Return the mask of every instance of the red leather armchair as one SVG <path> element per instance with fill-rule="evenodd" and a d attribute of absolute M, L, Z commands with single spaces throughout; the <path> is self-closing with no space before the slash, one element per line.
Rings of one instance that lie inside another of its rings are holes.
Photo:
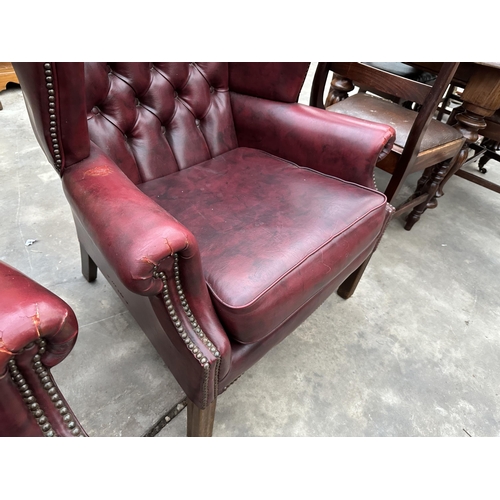
<path fill-rule="evenodd" d="M 309 63 L 19 63 L 15 64 L 34 130 L 42 149 L 59 174 L 73 212 L 82 254 L 82 270 L 89 282 L 96 278 L 97 266 L 114 287 L 188 396 L 188 435 L 211 435 L 217 395 L 290 333 L 336 289 L 344 298 L 351 295 L 367 262 L 378 243 L 391 214 L 384 195 L 374 190 L 373 169 L 378 159 L 390 151 L 395 131 L 389 127 L 296 104 Z"/>
<path fill-rule="evenodd" d="M 50 372 L 50 368 L 61 362 L 69 353 L 75 344 L 78 330 L 76 318 L 70 307 L 56 296 L 10 266 L 0 261 L 0 436 L 21 437 L 52 436 L 82 436 L 86 434 L 58 388 Z"/>

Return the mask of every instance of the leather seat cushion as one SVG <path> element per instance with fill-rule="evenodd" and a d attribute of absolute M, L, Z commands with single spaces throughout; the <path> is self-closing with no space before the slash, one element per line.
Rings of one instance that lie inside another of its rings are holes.
<path fill-rule="evenodd" d="M 330 111 L 363 119 L 374 122 L 387 124 L 392 126 L 396 131 L 395 145 L 404 148 L 414 122 L 418 113 L 393 103 L 380 98 L 362 93 L 358 93 L 327 108 Z M 455 128 L 434 119 L 429 124 L 421 141 L 420 152 L 424 151 L 437 147 L 462 138 L 462 135 Z"/>
<path fill-rule="evenodd" d="M 234 340 L 243 343 L 254 343 L 266 337 L 325 287 L 376 240 L 384 223 L 386 199 L 382 193 L 303 168 L 258 150 L 247 148 L 237 148 L 205 162 L 137 186 L 146 194 L 186 226 L 198 240 L 206 280 L 216 310 L 222 323 Z"/>

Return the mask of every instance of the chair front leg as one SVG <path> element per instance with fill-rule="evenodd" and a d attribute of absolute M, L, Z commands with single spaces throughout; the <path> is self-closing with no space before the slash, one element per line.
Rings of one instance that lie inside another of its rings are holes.
<path fill-rule="evenodd" d="M 187 437 L 211 437 L 212 435 L 215 415 L 216 403 L 216 398 L 206 409 L 201 409 L 197 406 L 188 398 L 187 401 Z"/>
<path fill-rule="evenodd" d="M 82 273 L 85 278 L 88 282 L 92 282 L 96 280 L 97 276 L 97 266 L 87 252 L 80 242 L 81 263 L 82 269 Z"/>
<path fill-rule="evenodd" d="M 433 204 L 435 195 L 441 183 L 449 170 L 450 162 L 442 162 L 434 167 L 431 176 L 428 178 L 426 186 L 421 189 L 428 194 L 427 199 L 422 203 L 413 209 L 409 215 L 404 226 L 405 230 L 410 231 L 416 222 L 418 222 L 421 216 L 427 208 L 435 208 L 437 203 Z"/>
<path fill-rule="evenodd" d="M 354 272 L 349 275 L 347 279 L 341 284 L 336 293 L 343 299 L 347 299 L 351 297 L 355 291 L 360 280 L 371 258 L 371 254 Z"/>

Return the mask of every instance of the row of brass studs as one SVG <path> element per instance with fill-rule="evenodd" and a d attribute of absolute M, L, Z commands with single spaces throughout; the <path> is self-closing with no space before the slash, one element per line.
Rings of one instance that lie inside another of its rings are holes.
<path fill-rule="evenodd" d="M 207 347 L 213 355 L 217 358 L 221 355 L 215 346 L 208 338 L 199 325 L 193 315 L 188 304 L 183 291 L 180 280 L 180 276 L 178 260 L 178 255 L 174 253 L 174 277 L 177 291 L 183 308 L 194 330 L 197 335 Z"/>
<path fill-rule="evenodd" d="M 39 426 L 46 437 L 55 437 L 56 434 L 46 416 L 40 407 L 22 374 L 20 372 L 14 359 L 10 359 L 8 364 L 9 364 L 10 375 L 15 384 L 16 383 L 25 403 L 35 418 Z M 26 349 L 32 347 L 33 343 L 26 345 Z M 43 349 L 46 349 L 41 347 L 39 352 Z"/>
<path fill-rule="evenodd" d="M 167 285 L 167 280 L 165 273 L 154 271 L 154 277 L 161 279 L 163 283 L 163 288 L 162 293 L 164 302 L 173 324 L 182 339 L 188 348 L 204 368 L 209 368 L 209 364 L 207 359 L 193 342 L 186 332 L 170 298 Z M 215 346 L 208 338 L 199 325 L 190 309 L 186 299 L 181 285 L 178 261 L 178 255 L 174 253 L 174 276 L 177 292 L 182 306 L 197 336 L 216 358 L 221 355 Z"/>
<path fill-rule="evenodd" d="M 51 380 L 48 372 L 41 362 L 41 355 L 45 353 L 46 349 L 46 341 L 41 339 L 36 342 L 40 345 L 38 352 L 33 358 L 33 368 L 39 377 L 43 387 L 47 392 L 54 405 L 61 415 L 64 422 L 74 436 L 81 436 L 81 430 L 76 424 L 68 410 L 65 406 Z M 19 371 L 14 359 L 10 359 L 9 364 L 10 374 L 13 380 L 17 385 L 20 392 L 24 399 L 25 403 L 33 414 L 42 431 L 46 437 L 52 437 L 57 436 L 55 432 L 44 413 L 22 375 Z M 34 343 L 30 343 L 25 348 L 31 348 Z"/>
<path fill-rule="evenodd" d="M 56 165 L 56 169 L 60 172 L 62 165 L 62 160 L 57 135 L 56 101 L 53 77 L 52 67 L 51 63 L 44 63 L 46 85 L 48 94 L 49 106 L 49 130 L 51 138 L 53 150 L 54 160 Z"/>
<path fill-rule="evenodd" d="M 45 351 L 46 341 L 41 338 L 38 342 L 40 346 L 39 353 L 33 357 L 34 369 L 36 373 L 37 373 L 44 388 L 50 397 L 54 405 L 61 415 L 64 422 L 73 435 L 77 436 L 81 435 L 81 430 L 77 425 L 69 411 L 65 406 L 52 382 L 51 381 L 48 373 L 40 360 L 40 355 Z"/>

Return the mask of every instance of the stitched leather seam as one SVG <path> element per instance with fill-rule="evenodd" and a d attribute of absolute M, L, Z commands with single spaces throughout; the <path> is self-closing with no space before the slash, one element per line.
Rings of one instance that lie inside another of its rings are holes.
<path fill-rule="evenodd" d="M 278 330 L 289 320 L 301 309 L 306 306 L 313 300 L 335 280 L 337 276 L 333 278 L 304 303 L 296 309 L 289 315 L 277 326 L 266 336 L 258 340 L 258 343 L 268 338 L 274 334 Z M 247 345 L 255 343 L 254 341 L 250 342 L 237 342 L 243 345 Z M 375 247 L 368 255 L 366 258 L 369 258 L 371 254 L 373 254 Z M 358 258 L 361 253 L 357 255 L 355 259 L 351 263 Z"/>
<path fill-rule="evenodd" d="M 124 141 L 125 145 L 133 160 L 135 168 L 139 176 L 141 183 L 145 182 L 144 181 L 140 169 L 137 163 L 135 155 L 128 141 Z M 104 115 L 99 108 L 98 114 L 105 120 L 117 129 L 122 135 L 127 135 L 121 129 L 118 125 L 117 125 L 105 115 Z M 96 117 L 95 115 L 91 115 L 93 116 L 87 117 L 87 122 Z"/>
<path fill-rule="evenodd" d="M 285 273 L 278 278 L 270 285 L 253 299 L 245 305 L 237 306 L 231 305 L 223 301 L 208 282 L 207 286 L 220 303 L 233 310 L 242 309 L 247 308 L 255 303 L 287 276 L 300 266 L 305 261 L 333 241 L 336 237 L 352 228 L 356 224 L 375 211 L 379 210 L 382 206 L 386 206 L 386 202 L 377 206 L 354 221 L 347 227 L 332 236 L 325 242 L 314 250 L 301 259 L 301 260 Z"/>
<path fill-rule="evenodd" d="M 173 84 L 165 73 L 163 73 L 160 69 L 155 67 L 155 68 L 160 76 L 161 75 L 172 87 L 175 91 L 176 86 L 173 85 Z M 186 80 L 180 88 L 179 86 L 179 90 L 183 90 L 186 86 L 190 79 L 190 72 Z"/>
<path fill-rule="evenodd" d="M 214 399 L 218 397 L 218 392 L 219 380 L 220 372 L 221 358 L 218 358 L 216 362 L 214 378 Z"/>
<path fill-rule="evenodd" d="M 347 181 L 341 178 L 328 174 L 321 172 L 309 167 L 299 165 L 287 159 L 279 157 L 268 152 L 263 150 L 257 150 L 264 154 L 280 161 L 285 162 L 296 168 L 306 170 L 318 175 L 328 178 L 334 179 L 344 184 L 351 185 L 357 187 L 375 194 L 375 193 L 382 197 L 386 200 L 386 196 L 382 193 L 378 191 L 368 187 L 351 181 Z M 251 147 L 247 149 L 252 149 Z"/>
<path fill-rule="evenodd" d="M 205 366 L 204 369 L 204 375 L 203 379 L 202 388 L 203 399 L 202 404 L 203 408 L 202 409 L 207 407 L 208 397 L 208 386 L 210 373 L 210 369 L 209 366 Z"/>

